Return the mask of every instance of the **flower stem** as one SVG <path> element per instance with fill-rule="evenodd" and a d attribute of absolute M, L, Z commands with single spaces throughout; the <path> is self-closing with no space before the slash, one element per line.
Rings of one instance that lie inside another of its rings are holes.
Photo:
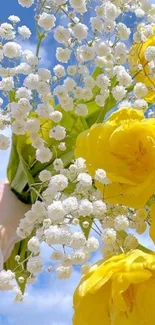
<path fill-rule="evenodd" d="M 36 55 L 38 58 L 39 54 L 39 53 L 42 41 L 45 36 L 45 33 L 41 34 L 38 32 L 37 31 L 38 37 L 38 41 L 36 51 Z"/>

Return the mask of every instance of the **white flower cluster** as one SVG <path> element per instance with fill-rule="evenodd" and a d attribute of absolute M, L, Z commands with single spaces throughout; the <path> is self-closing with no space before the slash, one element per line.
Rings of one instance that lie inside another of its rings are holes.
<path fill-rule="evenodd" d="M 51 273 L 55 268 L 58 279 L 70 278 L 74 265 L 80 265 L 82 274 L 86 273 L 90 267 L 89 259 L 91 258 L 91 253 L 99 249 L 99 240 L 102 244 L 101 251 L 105 259 L 115 254 L 119 254 L 122 250 L 125 252 L 138 247 L 138 241 L 133 234 L 126 234 L 126 230 L 133 228 L 139 235 L 145 231 L 148 213 L 145 209 L 140 209 L 136 211 L 127 208 L 123 206 L 106 204 L 102 195 L 94 185 L 93 179 L 86 170 L 85 159 L 79 158 L 67 168 L 63 168 L 63 164 L 61 159 L 56 159 L 53 163 L 58 174 L 52 176 L 48 170 L 43 170 L 38 177 L 45 187 L 41 194 L 42 201 L 36 201 L 20 222 L 17 233 L 21 238 L 25 238 L 31 235 L 32 232 L 36 234 L 28 241 L 28 249 L 31 253 L 27 265 L 27 269 L 33 278 L 42 270 L 43 264 L 40 254 L 40 246 L 42 242 L 46 242 L 51 248 L 51 256 L 52 264 L 49 269 Z M 102 183 L 107 184 L 106 173 L 101 169 L 97 171 L 97 179 Z M 85 235 L 86 231 L 90 232 L 90 236 L 86 239 Z M 72 185 L 72 193 L 67 192 Z"/>
<path fill-rule="evenodd" d="M 15 302 L 19 302 L 22 301 L 23 296 L 21 291 L 17 285 L 15 278 L 15 274 L 9 270 L 4 270 L 0 271 L 0 291 L 7 291 L 11 290 L 14 291 L 15 295 L 15 299 L 14 300 Z M 21 277 L 19 277 L 19 282 L 20 280 L 20 278 L 24 279 Z"/>
<path fill-rule="evenodd" d="M 111 94 L 117 103 L 127 98 L 128 87 L 132 85 L 133 81 L 127 67 L 129 49 L 125 43 L 133 33 L 132 28 L 121 22 L 118 22 L 118 17 L 120 17 L 128 12 L 134 12 L 138 18 L 145 18 L 145 22 L 137 23 L 137 29 L 132 38 L 137 42 L 145 41 L 146 38 L 153 34 L 153 29 L 152 25 L 155 21 L 154 4 L 141 0 L 137 2 L 132 1 L 128 2 L 114 1 L 102 1 L 98 4 L 91 0 L 94 16 L 86 0 L 74 0 L 66 1 L 62 0 L 54 1 L 48 1 L 44 4 L 37 2 L 36 10 L 37 11 L 36 20 L 39 38 L 36 54 L 29 50 L 23 50 L 19 38 L 28 39 L 31 37 L 31 30 L 25 25 L 17 26 L 20 22 L 20 17 L 12 15 L 8 17 L 9 23 L 5 22 L 0 25 L 0 36 L 2 43 L 0 50 L 0 77 L 1 75 L 0 88 L 5 96 L 11 91 L 15 91 L 14 102 L 12 102 L 7 107 L 9 115 L 11 109 L 11 116 L 15 117 L 12 127 L 12 132 L 18 135 L 24 134 L 28 131 L 32 132 L 32 146 L 40 151 L 36 154 L 36 159 L 43 163 L 50 161 L 52 158 L 52 153 L 46 148 L 46 144 L 41 140 L 40 135 L 35 122 L 27 120 L 32 110 L 37 109 L 40 117 L 50 118 L 56 125 L 50 131 L 50 137 L 58 141 L 64 140 L 67 135 L 65 130 L 61 125 L 62 114 L 53 107 L 54 105 L 49 104 L 54 97 L 59 103 L 64 111 L 72 111 L 79 116 L 86 116 L 88 112 L 88 101 L 94 100 L 99 107 L 103 107 L 107 99 Z M 40 63 L 39 51 L 41 43 L 51 32 L 54 39 L 58 44 L 55 55 L 57 62 L 53 69 L 52 73 L 49 69 L 39 67 Z M 147 89 L 144 84 L 138 83 L 134 87 L 135 102 L 132 103 L 135 109 L 147 110 L 147 104 L 143 98 L 147 95 Z M 150 74 L 154 74 L 155 55 L 154 46 L 149 46 L 145 52 L 145 57 L 149 62 Z M 18 0 L 18 3 L 24 8 L 29 8 L 36 4 L 34 0 Z M 66 17 L 64 25 L 58 24 L 55 14 L 55 11 Z M 101 71 L 96 79 L 91 76 L 92 66 L 98 67 Z M 27 100 L 27 107 L 25 107 L 17 103 L 18 99 Z M 88 9 L 90 13 L 89 27 L 84 15 Z M 3 142 L 0 148 L 3 150 L 8 147 Z M 8 67 L 3 63 L 7 58 L 9 62 Z M 23 86 L 21 83 L 21 75 L 24 75 Z M 113 79 L 117 79 L 115 85 L 111 83 Z M 60 150 L 66 150 L 61 148 L 61 144 L 58 144 Z M 71 64 L 74 57 L 74 65 Z M 17 79 L 19 83 L 17 86 Z"/>

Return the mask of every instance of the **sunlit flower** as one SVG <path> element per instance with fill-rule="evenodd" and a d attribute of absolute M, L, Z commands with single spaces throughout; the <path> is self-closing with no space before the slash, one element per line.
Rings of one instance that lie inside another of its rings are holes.
<path fill-rule="evenodd" d="M 105 169 L 106 175 L 111 182 L 104 187 L 100 182 L 97 182 L 97 186 L 102 190 L 105 200 L 111 203 L 119 203 L 136 208 L 143 207 L 147 201 L 154 192 L 155 188 L 154 184 L 155 176 L 155 149 L 154 145 L 155 137 L 155 123 L 154 119 L 145 119 L 142 111 L 137 111 L 131 108 L 125 108 L 119 110 L 111 115 L 106 122 L 102 124 L 94 125 L 88 130 L 79 135 L 76 146 L 75 155 L 77 157 L 82 157 L 86 159 L 87 167 L 90 173 L 94 176 L 97 169 Z"/>
<path fill-rule="evenodd" d="M 128 254 L 123 254 L 111 258 L 105 262 L 101 261 L 94 265 L 82 279 L 74 294 L 74 308 L 75 312 L 73 320 L 73 325 L 95 325 L 93 324 L 100 325 L 100 324 L 111 325 L 144 324 L 152 325 L 155 314 L 154 308 L 155 290 L 155 255 L 144 253 L 139 250 L 135 250 Z"/>

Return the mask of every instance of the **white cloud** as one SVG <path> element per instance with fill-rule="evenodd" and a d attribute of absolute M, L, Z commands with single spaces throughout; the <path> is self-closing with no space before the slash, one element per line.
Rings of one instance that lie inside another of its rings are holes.
<path fill-rule="evenodd" d="M 39 286 L 42 286 L 42 288 L 37 288 L 37 286 L 29 288 L 26 295 L 25 300 L 23 303 L 16 304 L 12 302 L 12 294 L 2 292 L 0 295 L 1 300 L 0 309 L 0 325 L 35 325 L 33 324 L 41 325 L 45 324 L 48 325 L 72 325 L 72 316 L 73 312 L 72 307 L 72 299 L 73 293 L 79 281 L 80 277 L 78 272 L 74 271 L 71 279 L 62 281 L 55 278 L 55 274 L 49 273 L 51 274 L 46 273 L 43 278 L 39 279 Z M 5 321 L 7 316 L 7 322 Z"/>
<path fill-rule="evenodd" d="M 39 57 L 41 58 L 39 66 L 41 67 L 45 67 L 47 68 L 51 65 L 51 61 L 48 58 L 48 54 L 44 46 L 41 46 L 40 49 L 39 53 Z M 37 44 L 35 43 L 33 43 L 29 41 L 26 41 L 21 44 L 23 50 L 29 50 L 33 52 L 35 55 L 36 53 L 36 48 Z"/>

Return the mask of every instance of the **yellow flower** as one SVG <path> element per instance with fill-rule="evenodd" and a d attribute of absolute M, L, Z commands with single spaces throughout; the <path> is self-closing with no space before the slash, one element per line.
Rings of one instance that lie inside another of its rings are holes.
<path fill-rule="evenodd" d="M 150 70 L 148 65 L 148 61 L 145 58 L 145 53 L 146 49 L 150 46 L 155 46 L 155 35 L 150 35 L 152 36 L 148 37 L 146 41 L 142 43 L 135 43 L 131 48 L 128 59 L 129 60 L 130 68 L 132 74 L 137 82 L 142 82 L 147 86 L 149 90 L 146 97 L 145 98 L 146 101 L 150 103 L 154 103 L 155 99 L 155 78 L 150 77 Z M 138 69 L 138 65 L 142 65 L 142 69 L 140 72 Z"/>
<path fill-rule="evenodd" d="M 73 320 L 73 325 L 153 325 L 155 321 L 155 255 L 145 253 L 139 250 L 135 250 L 130 253 L 112 257 L 106 262 L 100 262 L 90 270 L 90 272 L 83 277 L 74 294 L 74 308 L 75 312 Z"/>
<path fill-rule="evenodd" d="M 151 222 L 150 229 L 149 230 L 150 236 L 154 243 L 155 243 L 155 204 L 152 204 L 151 207 L 151 214 L 150 212 Z"/>
<path fill-rule="evenodd" d="M 117 111 L 110 116 L 107 121 L 101 124 L 95 124 L 90 129 L 85 131 L 78 136 L 76 145 L 75 154 L 76 158 L 81 157 L 85 158 L 88 170 L 93 177 L 97 169 L 104 169 L 112 183 L 105 186 L 97 182 L 97 187 L 103 191 L 104 199 L 108 202 L 114 204 L 121 204 L 135 208 L 139 208 L 143 207 L 154 192 L 155 188 L 155 119 L 145 119 L 142 111 L 135 110 L 131 108 L 124 108 Z"/>

